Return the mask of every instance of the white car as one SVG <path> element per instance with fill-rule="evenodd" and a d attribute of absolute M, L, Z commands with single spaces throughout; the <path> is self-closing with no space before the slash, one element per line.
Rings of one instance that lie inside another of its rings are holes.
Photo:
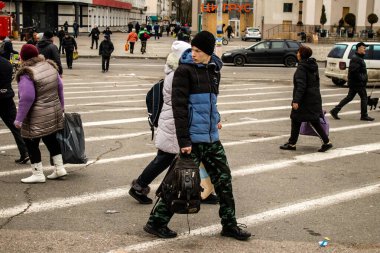
<path fill-rule="evenodd" d="M 244 32 L 244 36 L 243 34 L 242 39 L 244 41 L 252 39 L 253 40 L 260 41 L 261 39 L 261 33 L 259 29 L 260 28 L 248 27 L 247 27 Z"/>
<path fill-rule="evenodd" d="M 348 69 L 350 60 L 354 54 L 356 50 L 356 44 L 359 42 L 339 42 L 334 45 L 332 49 L 329 53 L 327 57 L 327 61 L 325 71 L 325 76 L 332 79 L 333 83 L 339 86 L 343 86 L 347 82 L 348 78 Z M 364 58 L 367 67 L 368 81 L 371 82 L 380 82 L 380 42 L 364 42 L 368 46 L 366 49 L 366 54 Z"/>

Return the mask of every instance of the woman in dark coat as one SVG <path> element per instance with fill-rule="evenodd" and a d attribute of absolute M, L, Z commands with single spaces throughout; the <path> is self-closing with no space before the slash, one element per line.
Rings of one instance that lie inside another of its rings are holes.
<path fill-rule="evenodd" d="M 312 50 L 306 46 L 301 46 L 297 53 L 297 58 L 299 63 L 293 79 L 294 87 L 293 92 L 292 109 L 290 117 L 291 119 L 291 135 L 287 143 L 281 146 L 280 149 L 289 150 L 296 150 L 296 146 L 302 122 L 309 122 L 313 127 L 323 142 L 322 147 L 317 151 L 321 152 L 325 152 L 333 146 L 330 142 L 328 137 L 324 131 L 320 122 L 320 116 L 322 113 L 322 101 L 320 91 L 320 81 L 319 77 L 318 66 L 314 58 L 310 58 L 312 54 Z"/>

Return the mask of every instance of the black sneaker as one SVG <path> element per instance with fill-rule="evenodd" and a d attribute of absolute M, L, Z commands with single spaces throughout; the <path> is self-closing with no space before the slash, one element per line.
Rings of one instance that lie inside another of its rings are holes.
<path fill-rule="evenodd" d="M 321 147 L 318 151 L 319 152 L 325 152 L 333 147 L 333 146 L 330 142 L 326 144 L 323 144 Z"/>
<path fill-rule="evenodd" d="M 331 112 L 330 113 L 332 117 L 336 120 L 340 120 L 340 117 L 338 116 L 338 112 L 333 109 L 329 111 Z"/>
<path fill-rule="evenodd" d="M 156 227 L 148 223 L 143 227 L 143 228 L 145 232 L 149 233 L 150 234 L 155 235 L 161 238 L 174 238 L 178 235 L 177 234 L 176 232 L 171 230 L 166 226 L 160 227 Z"/>
<path fill-rule="evenodd" d="M 129 191 L 129 195 L 133 197 L 135 199 L 141 204 L 152 204 L 152 202 L 153 202 L 151 198 L 147 197 L 147 195 L 146 195 L 141 192 L 136 190 L 132 187 Z"/>
<path fill-rule="evenodd" d="M 15 160 L 15 163 L 21 164 L 25 164 L 30 160 L 29 155 L 24 155 L 19 158 L 20 159 Z"/>
<path fill-rule="evenodd" d="M 203 204 L 210 204 L 215 205 L 219 203 L 219 198 L 218 196 L 214 194 L 210 194 L 206 199 L 202 199 L 201 202 Z"/>
<path fill-rule="evenodd" d="M 287 150 L 296 150 L 296 145 L 293 145 L 289 143 L 286 143 L 282 145 L 281 144 L 280 149 Z"/>
<path fill-rule="evenodd" d="M 375 119 L 371 117 L 367 116 L 362 116 L 360 119 L 360 120 L 365 121 L 374 121 Z"/>
<path fill-rule="evenodd" d="M 251 237 L 251 233 L 244 230 L 239 227 L 243 227 L 246 228 L 246 225 L 242 224 L 238 224 L 240 225 L 237 225 L 229 227 L 224 226 L 222 229 L 221 235 L 224 236 L 228 237 L 232 237 L 238 240 L 247 240 Z"/>

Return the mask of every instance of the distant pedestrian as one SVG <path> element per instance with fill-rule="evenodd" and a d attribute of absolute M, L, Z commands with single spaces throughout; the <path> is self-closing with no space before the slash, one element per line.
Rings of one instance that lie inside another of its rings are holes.
<path fill-rule="evenodd" d="M 16 76 L 18 84 L 19 102 L 19 107 L 14 125 L 21 130 L 21 134 L 28 149 L 32 167 L 32 175 L 26 178 L 20 179 L 24 183 L 43 183 L 46 181 L 41 160 L 41 152 L 39 146 L 41 138 L 46 146 L 53 160 L 54 170 L 47 178 L 50 179 L 56 179 L 68 175 L 63 165 L 63 161 L 60 146 L 56 136 L 57 131 L 63 129 L 63 116 L 64 106 L 63 85 L 62 80 L 57 71 L 57 67 L 55 63 L 38 55 L 38 51 L 35 46 L 27 44 L 21 48 L 20 56 L 22 64 L 20 69 Z"/>
<path fill-rule="evenodd" d="M 187 32 L 186 28 L 182 27 L 184 28 L 181 28 L 177 35 L 177 39 L 180 41 L 188 42 L 189 44 L 190 40 L 190 36 L 187 33 Z"/>
<path fill-rule="evenodd" d="M 63 25 L 60 30 L 58 32 L 57 36 L 59 40 L 59 52 L 63 51 L 62 52 L 63 55 L 64 53 L 64 48 L 62 46 L 62 41 L 65 36 L 65 33 Z"/>
<path fill-rule="evenodd" d="M 135 31 L 137 30 L 133 29 L 132 30 L 128 35 L 127 38 L 127 43 L 128 41 L 130 46 L 129 50 L 132 55 L 134 51 L 134 48 L 135 44 L 138 39 L 138 36 Z"/>
<path fill-rule="evenodd" d="M 27 42 L 27 44 L 31 44 L 35 46 L 37 45 L 38 41 L 38 34 L 37 32 L 33 32 L 32 36 Z"/>
<path fill-rule="evenodd" d="M 0 56 L 1 56 L 7 59 L 8 60 L 12 59 L 11 58 L 11 54 L 18 54 L 18 51 L 16 51 L 13 49 L 13 45 L 11 39 L 10 41 L 9 37 L 6 37 L 3 41 L 2 43 L 4 43 L 4 51 Z"/>
<path fill-rule="evenodd" d="M 154 37 L 156 41 L 156 38 L 160 39 L 160 27 L 157 22 L 156 24 L 155 22 L 154 29 L 155 34 Z"/>
<path fill-rule="evenodd" d="M 291 116 L 291 135 L 287 143 L 280 146 L 280 149 L 287 150 L 296 150 L 296 145 L 299 135 L 302 122 L 309 122 L 313 127 L 321 139 L 323 143 L 318 152 L 325 152 L 333 147 L 327 135 L 323 129 L 320 120 L 320 115 L 323 113 L 322 108 L 322 100 L 320 90 L 320 81 L 318 67 L 315 59 L 311 58 L 312 54 L 312 50 L 306 46 L 301 46 L 297 53 L 297 58 L 299 62 L 296 72 L 294 73 L 293 84 L 294 83 Z"/>
<path fill-rule="evenodd" d="M 128 33 L 132 32 L 133 27 L 134 27 L 131 21 L 130 23 L 129 21 L 128 26 Z"/>
<path fill-rule="evenodd" d="M 17 110 L 13 98 L 15 94 L 12 88 L 12 75 L 13 69 L 11 63 L 5 58 L 0 56 L 0 117 L 3 122 L 8 128 L 11 132 L 15 140 L 20 156 L 20 158 L 14 161 L 20 164 L 24 164 L 29 161 L 29 157 L 27 149 L 19 129 L 14 126 L 14 122 L 16 117 Z"/>
<path fill-rule="evenodd" d="M 63 71 L 59 53 L 58 48 L 53 42 L 53 34 L 51 31 L 47 31 L 43 33 L 43 37 L 42 38 L 37 44 L 37 48 L 40 54 L 44 55 L 45 59 L 54 61 L 57 64 L 59 73 L 62 77 Z"/>
<path fill-rule="evenodd" d="M 64 25 L 63 25 L 65 33 L 66 32 L 68 32 L 68 28 L 69 26 L 68 21 L 65 21 Z"/>
<path fill-rule="evenodd" d="M 77 52 L 77 44 L 75 39 L 68 33 L 66 33 L 64 38 L 63 39 L 62 45 L 66 53 L 66 60 L 68 69 L 72 69 L 73 59 L 73 55 L 74 51 Z"/>
<path fill-rule="evenodd" d="M 75 21 L 74 21 L 73 25 L 73 29 L 74 33 L 73 31 L 73 37 L 76 38 L 78 37 L 79 31 L 79 24 Z"/>
<path fill-rule="evenodd" d="M 170 34 L 170 27 L 169 24 L 166 28 L 166 31 L 168 38 Z"/>
<path fill-rule="evenodd" d="M 146 29 L 145 27 L 144 30 L 140 31 L 138 34 L 138 38 L 140 39 L 141 43 L 141 50 L 140 50 L 142 54 L 146 53 L 146 50 L 147 42 L 150 37 L 150 35 Z"/>
<path fill-rule="evenodd" d="M 109 68 L 110 59 L 111 55 L 114 50 L 114 46 L 110 39 L 109 35 L 104 35 L 104 40 L 100 43 L 99 50 L 99 55 L 103 56 L 102 57 L 102 72 L 108 72 Z"/>
<path fill-rule="evenodd" d="M 226 29 L 228 40 L 230 40 L 232 36 L 233 30 L 231 25 L 228 25 Z"/>
<path fill-rule="evenodd" d="M 148 32 L 151 33 L 152 31 L 152 26 L 149 22 L 146 27 Z"/>
<path fill-rule="evenodd" d="M 102 33 L 104 35 L 108 35 L 110 40 L 111 38 L 111 36 L 112 32 L 109 27 L 106 27 L 105 31 L 104 29 Z"/>
<path fill-rule="evenodd" d="M 89 35 L 87 36 L 91 37 L 91 47 L 89 48 L 93 49 L 94 43 L 95 41 L 96 49 L 98 49 L 98 42 L 100 34 L 100 32 L 96 24 L 92 29 Z"/>
<path fill-rule="evenodd" d="M 136 33 L 139 34 L 141 26 L 140 28 L 140 26 L 139 22 L 136 22 L 135 29 L 136 29 Z"/>
<path fill-rule="evenodd" d="M 343 107 L 351 101 L 352 101 L 357 93 L 360 97 L 361 103 L 361 116 L 360 120 L 367 121 L 372 121 L 375 119 L 368 116 L 368 112 L 367 107 L 368 100 L 366 88 L 368 80 L 367 69 L 364 57 L 366 53 L 366 49 L 367 45 L 362 42 L 356 43 L 356 49 L 355 53 L 350 61 L 349 65 L 348 74 L 348 85 L 349 89 L 348 94 L 339 104 L 330 111 L 330 113 L 334 119 L 338 120 L 341 118 L 337 115 Z"/>

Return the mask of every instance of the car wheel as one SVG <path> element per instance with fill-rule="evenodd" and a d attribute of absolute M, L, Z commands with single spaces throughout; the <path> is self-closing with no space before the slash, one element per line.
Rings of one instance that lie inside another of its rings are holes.
<path fill-rule="evenodd" d="M 337 78 L 332 78 L 332 82 L 336 85 L 338 86 L 342 86 L 347 82 L 345 80 Z"/>
<path fill-rule="evenodd" d="M 234 64 L 237 66 L 244 66 L 245 62 L 245 58 L 243 56 L 239 55 L 237 56 L 235 56 L 234 59 Z"/>
<path fill-rule="evenodd" d="M 284 62 L 285 66 L 289 67 L 293 67 L 296 66 L 297 60 L 294 56 L 289 56 L 285 58 Z"/>

